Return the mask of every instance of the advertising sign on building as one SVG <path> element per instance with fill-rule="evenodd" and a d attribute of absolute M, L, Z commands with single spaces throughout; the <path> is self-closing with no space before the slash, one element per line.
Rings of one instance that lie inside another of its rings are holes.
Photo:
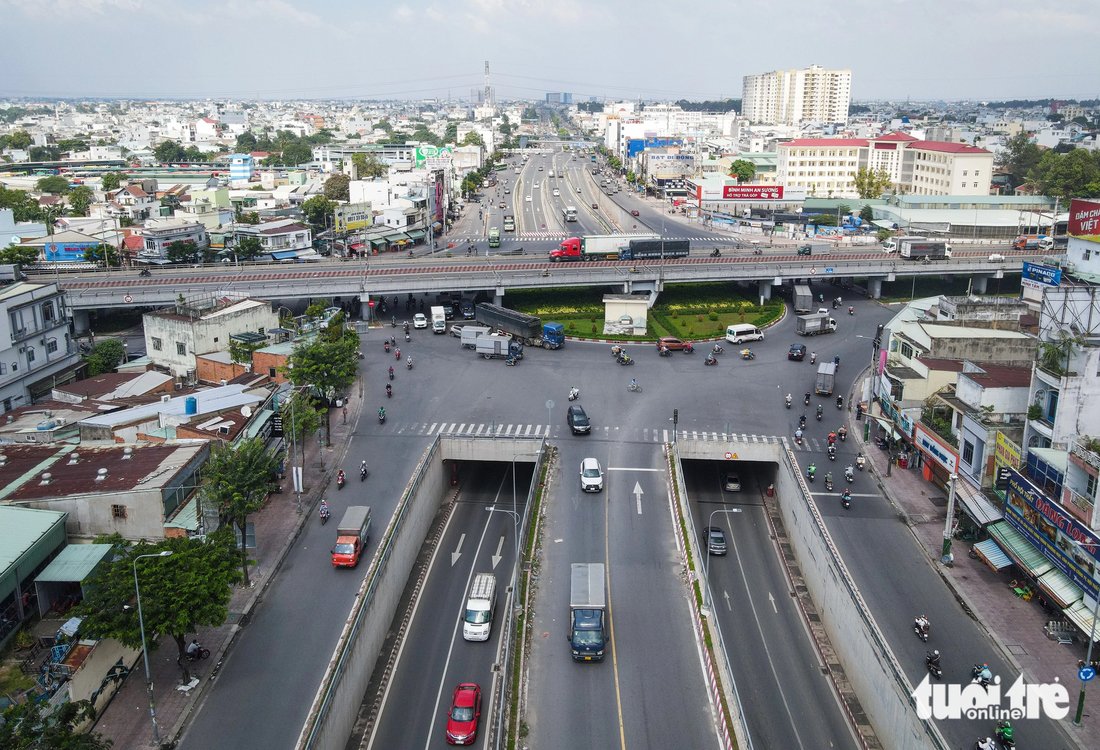
<path fill-rule="evenodd" d="M 1067 233 L 1072 237 L 1100 243 L 1100 202 L 1077 199 L 1072 199 L 1070 209 Z"/>
<path fill-rule="evenodd" d="M 924 453 L 950 473 L 954 475 L 957 471 L 959 457 L 956 451 L 939 437 L 922 425 L 917 423 L 914 432 L 914 444 Z"/>
<path fill-rule="evenodd" d="M 352 232 L 372 226 L 373 222 L 373 216 L 370 202 L 337 205 L 334 209 L 334 232 L 339 233 Z"/>
<path fill-rule="evenodd" d="M 447 147 L 419 146 L 414 149 L 414 163 L 417 168 L 426 167 L 430 169 L 447 168 L 451 163 L 453 152 L 452 148 Z"/>
<path fill-rule="evenodd" d="M 722 192 L 723 199 L 730 200 L 759 201 L 757 200 L 782 200 L 784 196 L 784 187 L 780 185 L 724 185 Z"/>
<path fill-rule="evenodd" d="M 1100 562 L 1100 539 L 1091 530 L 1068 514 L 1057 504 L 1040 491 L 1027 477 L 1012 469 L 1008 469 L 1008 490 L 1004 508 L 1006 520 L 1052 563 L 1076 584 L 1095 598 L 1100 592 L 1097 582 L 1083 566 L 1096 567 Z"/>
<path fill-rule="evenodd" d="M 1039 290 L 1043 287 L 1056 287 L 1060 285 L 1061 279 L 1061 268 L 1026 262 L 1023 263 L 1022 280 L 1022 285 Z"/>

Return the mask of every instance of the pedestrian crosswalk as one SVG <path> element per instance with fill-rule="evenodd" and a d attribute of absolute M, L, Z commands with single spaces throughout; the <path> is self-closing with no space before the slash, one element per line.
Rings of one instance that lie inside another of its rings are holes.
<path fill-rule="evenodd" d="M 403 423 L 391 422 L 378 428 L 383 433 L 405 436 L 437 436 L 532 438 L 545 438 L 552 439 L 569 435 L 569 427 L 564 424 L 506 423 L 482 423 L 444 422 L 419 422 Z M 793 440 L 781 436 L 685 429 L 676 431 L 677 439 L 684 440 L 691 439 L 705 442 L 781 444 L 796 451 L 826 452 L 826 440 L 804 439 L 801 446 L 795 444 Z M 592 435 L 621 442 L 648 443 L 664 443 L 673 441 L 673 430 L 665 427 L 625 427 L 606 425 L 592 427 Z"/>

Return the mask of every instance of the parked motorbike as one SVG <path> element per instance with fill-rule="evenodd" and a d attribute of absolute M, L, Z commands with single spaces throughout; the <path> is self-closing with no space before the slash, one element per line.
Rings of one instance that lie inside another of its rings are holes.
<path fill-rule="evenodd" d="M 576 401 L 579 397 L 579 391 L 576 387 L 572 387 L 568 395 L 568 401 Z"/>

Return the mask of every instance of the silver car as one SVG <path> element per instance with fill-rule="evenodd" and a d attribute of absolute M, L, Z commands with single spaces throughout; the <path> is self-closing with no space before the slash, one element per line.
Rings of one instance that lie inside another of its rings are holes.
<path fill-rule="evenodd" d="M 603 474 L 599 461 L 591 456 L 582 460 L 580 470 L 580 480 L 582 492 L 600 492 L 603 488 Z"/>

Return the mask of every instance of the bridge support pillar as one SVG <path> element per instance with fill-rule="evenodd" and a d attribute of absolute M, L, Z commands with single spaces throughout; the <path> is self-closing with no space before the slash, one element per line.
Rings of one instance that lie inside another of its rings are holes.
<path fill-rule="evenodd" d="M 867 280 L 867 290 L 869 298 L 874 299 L 879 299 L 881 296 L 883 279 L 879 278 L 871 278 Z"/>
<path fill-rule="evenodd" d="M 504 290 L 499 288 L 494 291 L 493 304 L 499 306 L 504 306 Z"/>
<path fill-rule="evenodd" d="M 761 305 L 772 298 L 772 279 L 763 279 L 758 282 L 758 291 Z"/>
<path fill-rule="evenodd" d="M 986 294 L 989 276 L 981 275 L 974 275 L 971 280 L 971 284 L 972 292 L 976 294 Z"/>
<path fill-rule="evenodd" d="M 72 322 L 75 335 L 80 336 L 84 334 L 89 330 L 90 324 L 90 319 L 88 311 L 84 310 L 76 309 L 72 311 Z"/>

